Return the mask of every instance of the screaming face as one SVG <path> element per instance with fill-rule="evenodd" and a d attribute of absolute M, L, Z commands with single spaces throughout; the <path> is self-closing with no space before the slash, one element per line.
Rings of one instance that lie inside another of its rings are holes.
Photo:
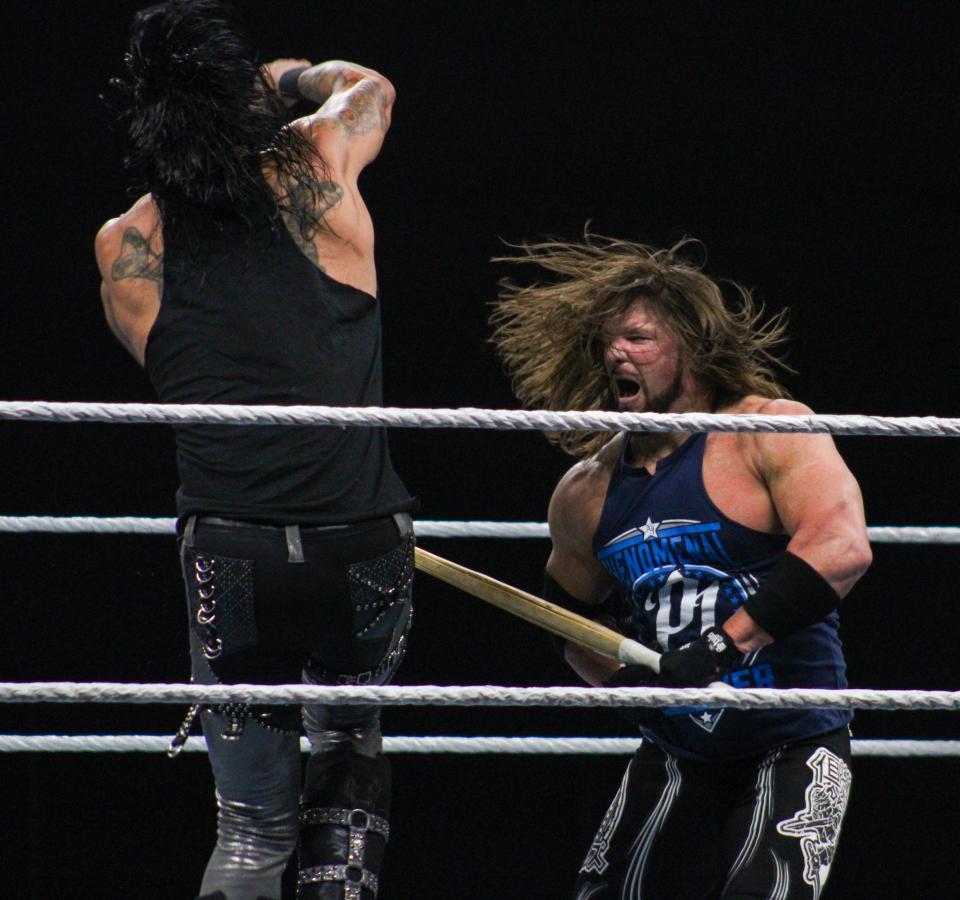
<path fill-rule="evenodd" d="M 610 321 L 603 329 L 603 363 L 614 396 L 621 411 L 642 412 L 670 412 L 685 391 L 685 368 L 682 364 L 679 343 L 662 324 L 660 320 L 639 301 L 635 301 L 623 315 Z"/>

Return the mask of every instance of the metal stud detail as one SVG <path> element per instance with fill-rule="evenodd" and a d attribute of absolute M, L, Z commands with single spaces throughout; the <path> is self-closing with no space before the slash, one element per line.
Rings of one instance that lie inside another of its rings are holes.
<path fill-rule="evenodd" d="M 298 874 L 298 885 L 303 886 L 328 881 L 344 883 L 344 900 L 361 900 L 361 892 L 364 887 L 368 888 L 376 898 L 379 888 L 378 876 L 371 871 L 350 865 L 333 865 L 316 866 L 301 870 Z"/>

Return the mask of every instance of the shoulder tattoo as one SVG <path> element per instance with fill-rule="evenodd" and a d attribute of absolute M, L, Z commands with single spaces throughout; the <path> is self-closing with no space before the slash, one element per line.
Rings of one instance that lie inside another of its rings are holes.
<path fill-rule="evenodd" d="M 322 268 L 312 234 L 304 235 L 301 223 L 312 218 L 322 223 L 325 215 L 341 202 L 344 192 L 342 186 L 331 180 L 318 181 L 314 179 L 305 180 L 295 176 L 283 175 L 280 180 L 284 193 L 283 200 L 283 219 L 289 233 L 301 250 L 318 268 Z"/>
<path fill-rule="evenodd" d="M 162 280 L 162 254 L 157 254 L 151 249 L 147 240 L 136 227 L 127 227 L 122 236 L 119 254 L 111 266 L 111 277 L 113 281 L 129 279 L 146 279 L 160 284 Z"/>

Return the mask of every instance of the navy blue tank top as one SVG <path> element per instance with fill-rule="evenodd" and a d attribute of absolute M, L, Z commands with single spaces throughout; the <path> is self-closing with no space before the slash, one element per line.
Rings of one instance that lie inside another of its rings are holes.
<path fill-rule="evenodd" d="M 162 402 L 199 403 L 359 406 L 382 406 L 380 313 L 376 298 L 331 278 L 307 259 L 281 224 L 275 227 L 269 203 L 246 216 L 209 223 L 203 233 L 203 268 L 185 264 L 180 234 L 164 233 L 164 275 L 161 307 L 146 346 L 146 370 Z M 373 518 L 411 509 L 414 504 L 392 467 L 384 428 L 311 426 L 302 427 L 188 425 L 176 427 L 178 467 L 181 483 L 177 496 L 178 515 L 207 514 L 272 524 L 333 525 Z"/>
<path fill-rule="evenodd" d="M 597 559 L 628 592 L 630 623 L 640 641 L 661 651 L 680 648 L 714 625 L 720 626 L 765 579 L 788 545 L 789 537 L 755 531 L 728 518 L 709 499 L 703 481 L 702 466 L 707 434 L 692 435 L 670 455 L 658 461 L 654 475 L 626 463 L 626 439 L 608 489 L 593 545 Z M 680 707 L 667 709 L 657 726 L 640 728 L 645 736 L 672 753 L 696 759 L 727 759 L 754 755 L 784 743 L 832 730 L 849 722 L 852 714 L 845 710 L 745 710 Z M 722 679 L 733 687 L 846 688 L 845 669 L 835 612 L 823 621 L 745 656 L 741 665 Z"/>

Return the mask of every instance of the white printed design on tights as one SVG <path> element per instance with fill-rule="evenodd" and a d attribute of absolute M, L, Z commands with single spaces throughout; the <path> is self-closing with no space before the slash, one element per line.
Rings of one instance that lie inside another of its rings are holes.
<path fill-rule="evenodd" d="M 668 818 L 675 800 L 679 793 L 682 779 L 677 759 L 667 754 L 665 766 L 667 779 L 659 800 L 630 848 L 632 855 L 626 871 L 619 900 L 643 900 L 641 887 L 646 867 L 655 842 Z"/>
<path fill-rule="evenodd" d="M 729 888 L 737 875 L 751 864 L 760 845 L 766 825 L 772 817 L 774 794 L 774 769 L 782 754 L 779 749 L 767 755 L 760 766 L 755 789 L 756 801 L 745 841 L 730 870 L 725 888 Z"/>
<path fill-rule="evenodd" d="M 601 874 L 610 866 L 606 855 L 609 849 L 612 836 L 622 816 L 625 803 L 630 771 L 630 766 L 628 766 L 617 792 L 608 808 L 581 867 L 580 872 Z"/>
<path fill-rule="evenodd" d="M 821 747 L 805 762 L 814 775 L 805 792 L 805 807 L 797 811 L 792 818 L 778 823 L 777 830 L 781 835 L 799 838 L 804 861 L 803 880 L 813 888 L 813 899 L 817 900 L 827 879 L 836 847 L 849 795 L 852 778 L 851 772 L 844 761 L 826 748 Z"/>
<path fill-rule="evenodd" d="M 790 883 L 790 872 L 788 864 L 785 860 L 781 860 L 771 848 L 770 854 L 774 868 L 775 876 L 774 884 L 768 896 L 767 900 L 785 900 L 789 897 Z"/>

